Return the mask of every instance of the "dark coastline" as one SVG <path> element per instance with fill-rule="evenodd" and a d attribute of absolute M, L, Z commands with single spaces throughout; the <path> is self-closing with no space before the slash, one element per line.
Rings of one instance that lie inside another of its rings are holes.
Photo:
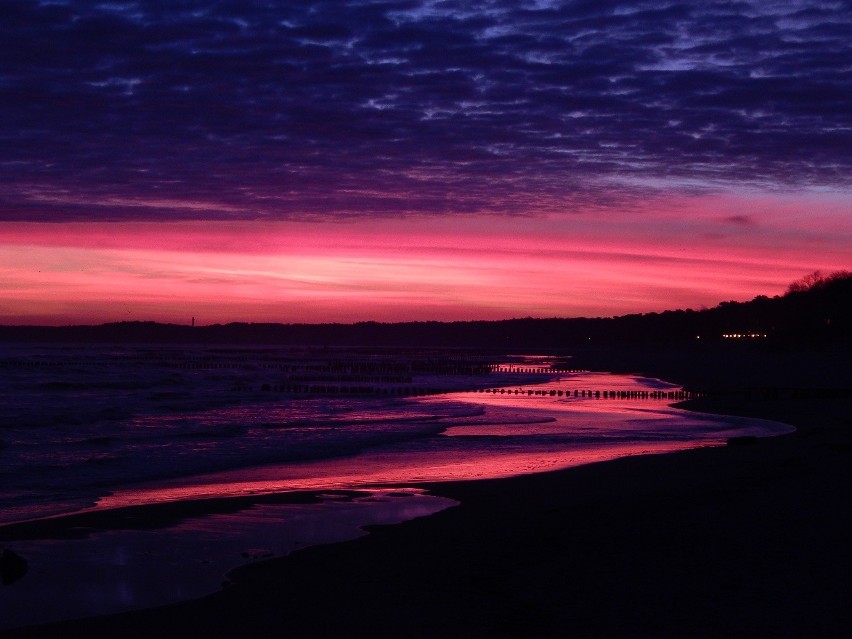
<path fill-rule="evenodd" d="M 677 310 L 603 318 L 520 318 L 490 321 L 421 321 L 385 323 L 366 321 L 349 324 L 293 324 L 240 322 L 205 325 L 161 323 L 150 321 L 126 321 L 95 325 L 53 326 L 0 326 L 0 343 L 27 343 L 40 344 L 85 343 L 215 345 L 227 344 L 332 347 L 431 347 L 486 350 L 492 352 L 504 352 L 529 348 L 555 353 L 575 354 L 589 345 L 596 351 L 604 344 L 614 345 L 620 349 L 641 345 L 655 349 L 713 351 L 732 336 L 737 341 L 764 342 L 772 347 L 823 345 L 849 341 L 852 291 L 852 276 L 844 271 L 829 275 L 808 288 L 791 288 L 784 296 L 759 296 L 747 302 L 723 302 L 714 308 Z"/>
<path fill-rule="evenodd" d="M 590 637 L 846 637 L 852 629 L 852 570 L 850 491 L 852 484 L 852 399 L 847 395 L 849 370 L 842 350 L 796 354 L 797 367 L 780 369 L 760 356 L 688 361 L 671 353 L 645 354 L 641 372 L 628 357 L 621 362 L 628 370 L 678 380 L 676 363 L 695 387 L 715 388 L 715 392 L 686 406 L 695 410 L 759 417 L 794 424 L 794 434 L 739 445 L 625 459 L 552 473 L 500 480 L 430 485 L 431 492 L 462 502 L 459 506 L 420 520 L 373 529 L 371 535 L 351 542 L 306 549 L 282 559 L 255 564 L 231 575 L 235 584 L 210 597 L 156 609 L 0 633 L 4 637 L 120 636 L 125 637 L 177 636 L 328 637 L 369 635 L 379 637 Z M 766 377 L 754 379 L 754 370 L 766 370 Z"/>

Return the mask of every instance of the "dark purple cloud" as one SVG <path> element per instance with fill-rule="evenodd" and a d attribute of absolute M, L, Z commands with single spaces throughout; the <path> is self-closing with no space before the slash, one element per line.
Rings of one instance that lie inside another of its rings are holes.
<path fill-rule="evenodd" d="M 754 220 L 751 216 L 745 215 L 734 215 L 726 217 L 723 221 L 728 224 L 739 226 L 751 226 L 755 224 Z"/>
<path fill-rule="evenodd" d="M 252 0 L 115 2 L 7 0 L 0 5 L 0 210 L 1 219 L 260 218 L 334 214 L 491 211 L 522 214 L 574 205 L 622 203 L 653 184 L 741 184 L 774 188 L 813 186 L 849 187 L 852 175 L 852 2 L 560 2 L 387 0 L 262 2 Z"/>

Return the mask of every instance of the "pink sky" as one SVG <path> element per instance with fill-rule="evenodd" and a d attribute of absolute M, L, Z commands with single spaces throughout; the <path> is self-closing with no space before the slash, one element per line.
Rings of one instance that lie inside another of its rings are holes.
<path fill-rule="evenodd" d="M 779 293 L 809 272 L 852 269 L 852 132 L 851 17 L 828 2 L 803 11 L 799 3 L 678 3 L 506 3 L 386 2 L 206 3 L 203 19 L 180 3 L 64 2 L 15 2 L 14 19 L 0 20 L 0 35 L 15 53 L 0 70 L 4 99 L 0 101 L 0 322 L 52 324 L 139 320 L 205 324 L 235 321 L 310 322 L 497 319 L 532 316 L 601 316 L 703 306 Z"/>
<path fill-rule="evenodd" d="M 852 267 L 852 207 L 844 194 L 816 193 L 792 196 L 748 193 L 739 195 L 669 198 L 646 202 L 640 211 L 577 212 L 541 217 L 478 216 L 381 218 L 346 221 L 260 222 L 0 223 L 0 322 L 7 324 L 86 324 L 130 320 L 209 324 L 231 322 L 326 322 L 500 319 L 519 317 L 605 316 L 702 306 L 783 293 L 789 283 L 814 270 L 835 271 Z"/>

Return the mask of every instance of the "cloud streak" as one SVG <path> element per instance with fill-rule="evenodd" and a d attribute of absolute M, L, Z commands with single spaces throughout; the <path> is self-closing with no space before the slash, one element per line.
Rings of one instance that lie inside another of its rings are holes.
<path fill-rule="evenodd" d="M 805 242 L 802 231 L 777 232 L 757 212 L 755 224 L 701 239 L 721 225 L 717 210 L 736 210 L 732 202 L 710 202 L 686 222 L 674 210 L 647 218 L 643 224 L 601 225 L 593 215 L 518 225 L 512 218 L 418 218 L 317 223 L 280 222 L 80 223 L 8 223 L 0 247 L 0 323 L 93 323 L 126 319 L 186 322 L 194 315 L 203 323 L 238 321 L 325 322 L 492 319 L 532 316 L 598 316 L 713 305 L 721 301 L 784 292 L 788 284 L 814 268 L 815 255 L 828 270 L 844 269 L 850 258 L 852 231 L 815 233 Z"/>

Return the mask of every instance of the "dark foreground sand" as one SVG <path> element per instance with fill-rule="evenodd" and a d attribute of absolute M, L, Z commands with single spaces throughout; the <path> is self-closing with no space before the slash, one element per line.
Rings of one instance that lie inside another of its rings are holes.
<path fill-rule="evenodd" d="M 355 541 L 303 550 L 289 557 L 253 565 L 233 575 L 235 585 L 204 599 L 152 610 L 1 633 L 12 637 L 411 637 L 852 637 L 852 400 L 784 399 L 771 400 L 717 399 L 693 408 L 765 417 L 797 425 L 796 434 L 741 445 L 622 460 L 548 474 L 502 480 L 434 485 L 432 491 L 459 500 L 462 505 L 421 520 L 374 529 L 371 535 Z"/>

